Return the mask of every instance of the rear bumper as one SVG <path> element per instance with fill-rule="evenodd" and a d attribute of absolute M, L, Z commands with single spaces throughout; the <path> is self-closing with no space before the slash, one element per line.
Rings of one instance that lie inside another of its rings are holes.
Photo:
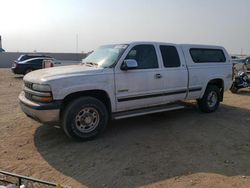
<path fill-rule="evenodd" d="M 26 115 L 35 120 L 42 123 L 58 123 L 60 120 L 60 111 L 61 101 L 56 101 L 49 103 L 46 104 L 36 103 L 25 98 L 24 93 L 23 91 L 19 96 L 19 100 L 20 106 L 22 110 Z"/>

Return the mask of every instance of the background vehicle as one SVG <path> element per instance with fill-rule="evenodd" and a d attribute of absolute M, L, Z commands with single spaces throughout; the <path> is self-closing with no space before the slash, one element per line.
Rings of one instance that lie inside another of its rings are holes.
<path fill-rule="evenodd" d="M 249 57 L 247 58 L 246 59 L 246 63 L 245 61 L 247 69 L 249 72 L 250 70 L 250 57 Z"/>
<path fill-rule="evenodd" d="M 99 48 L 83 60 L 83 64 L 63 67 L 56 67 L 37 71 L 27 74 L 24 78 L 24 90 L 19 96 L 21 108 L 28 116 L 38 121 L 45 123 L 61 122 L 63 129 L 68 136 L 81 140 L 87 140 L 93 138 L 101 133 L 105 128 L 109 119 L 119 119 L 172 110 L 180 109 L 184 107 L 179 101 L 196 99 L 201 110 L 208 113 L 216 110 L 223 99 L 224 91 L 229 89 L 232 83 L 232 66 L 231 59 L 226 51 L 223 47 L 202 45 L 180 45 L 164 43 L 148 42 L 133 42 L 128 44 L 108 45 Z"/>
<path fill-rule="evenodd" d="M 239 59 L 233 59 L 233 64 L 245 64 L 246 67 L 249 72 L 250 70 L 250 57 L 245 57 L 247 58 Z"/>
<path fill-rule="evenodd" d="M 243 61 L 244 62 L 240 62 L 236 64 L 235 63 L 233 67 L 234 73 L 234 78 L 233 83 L 230 89 L 232 93 L 237 93 L 238 90 L 242 88 L 245 88 L 250 87 L 250 80 L 247 74 L 247 64 Z"/>
<path fill-rule="evenodd" d="M 42 69 L 43 65 L 43 60 L 49 60 L 49 59 L 53 60 L 53 58 L 49 56 L 41 55 L 30 55 L 26 54 L 28 55 L 22 55 L 16 60 L 18 61 L 14 61 L 12 66 L 11 69 L 13 73 L 18 74 L 22 74 L 24 75 L 30 72 L 35 70 Z"/>
<path fill-rule="evenodd" d="M 75 65 L 80 64 L 80 62 L 76 61 L 62 60 L 50 59 L 46 59 L 44 60 L 43 61 L 43 66 L 41 67 L 45 68 L 54 67 L 60 66 Z"/>

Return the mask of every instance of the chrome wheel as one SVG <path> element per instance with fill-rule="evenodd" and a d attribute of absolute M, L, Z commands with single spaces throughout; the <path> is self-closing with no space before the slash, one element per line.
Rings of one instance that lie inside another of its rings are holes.
<path fill-rule="evenodd" d="M 215 91 L 211 91 L 208 95 L 208 96 L 207 100 L 208 98 L 207 103 L 210 108 L 213 108 L 215 105 L 216 107 L 216 105 L 218 101 L 218 96 L 216 92 Z"/>
<path fill-rule="evenodd" d="M 98 126 L 100 119 L 99 113 L 98 112 L 95 108 L 91 107 L 86 107 L 82 109 L 81 109 L 77 115 L 76 115 L 75 119 L 75 123 L 76 127 L 80 132 L 84 133 L 88 133 L 92 131 Z"/>

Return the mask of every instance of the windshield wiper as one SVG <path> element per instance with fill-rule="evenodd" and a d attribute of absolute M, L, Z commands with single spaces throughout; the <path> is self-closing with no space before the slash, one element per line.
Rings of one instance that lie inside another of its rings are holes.
<path fill-rule="evenodd" d="M 98 66 L 98 63 L 90 62 L 85 62 L 81 64 L 93 67 L 94 66 Z"/>

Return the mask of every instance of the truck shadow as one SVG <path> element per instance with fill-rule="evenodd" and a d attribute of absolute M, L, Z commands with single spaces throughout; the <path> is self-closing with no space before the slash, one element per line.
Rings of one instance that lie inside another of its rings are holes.
<path fill-rule="evenodd" d="M 215 113 L 205 114 L 199 112 L 194 105 L 190 105 L 187 109 L 140 117 L 116 121 L 111 122 L 104 134 L 96 140 L 80 143 L 72 141 L 65 136 L 62 130 L 47 125 L 41 126 L 35 131 L 35 146 L 45 160 L 58 171 L 77 180 L 86 186 L 93 187 L 100 187 L 105 184 L 108 187 L 133 187 L 145 185 L 157 182 L 178 176 L 201 172 L 215 173 L 228 176 L 245 175 L 250 175 L 250 110 L 224 105 Z"/>
<path fill-rule="evenodd" d="M 15 79 L 19 80 L 23 80 L 23 77 L 25 76 L 14 76 Z"/>
<path fill-rule="evenodd" d="M 239 95 L 241 95 L 250 96 L 250 88 L 248 89 L 240 90 L 236 93 Z"/>

